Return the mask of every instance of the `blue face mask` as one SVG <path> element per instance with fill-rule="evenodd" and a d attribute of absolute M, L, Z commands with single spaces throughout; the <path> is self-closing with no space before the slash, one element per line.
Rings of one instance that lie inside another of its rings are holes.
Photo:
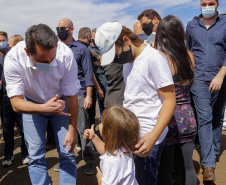
<path fill-rule="evenodd" d="M 8 44 L 7 41 L 2 42 L 0 44 L 0 48 L 6 48 Z"/>
<path fill-rule="evenodd" d="M 208 19 L 214 17 L 216 13 L 216 7 L 214 6 L 208 6 L 200 8 L 202 9 L 202 13 L 203 17 L 207 18 Z"/>
<path fill-rule="evenodd" d="M 46 71 L 50 70 L 53 66 L 55 62 L 55 58 L 50 64 L 46 63 L 35 62 L 36 66 L 36 69 L 38 69 L 42 71 Z"/>

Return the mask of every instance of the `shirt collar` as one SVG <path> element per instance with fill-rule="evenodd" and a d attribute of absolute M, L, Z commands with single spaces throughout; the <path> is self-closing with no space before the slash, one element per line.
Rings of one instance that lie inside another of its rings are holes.
<path fill-rule="evenodd" d="M 90 45 L 80 40 L 78 40 L 78 42 L 86 46 L 87 47 Z"/>
<path fill-rule="evenodd" d="M 75 41 L 74 37 L 72 41 L 68 46 L 70 49 L 72 46 L 77 47 L 78 46 L 78 42 L 76 41 Z"/>

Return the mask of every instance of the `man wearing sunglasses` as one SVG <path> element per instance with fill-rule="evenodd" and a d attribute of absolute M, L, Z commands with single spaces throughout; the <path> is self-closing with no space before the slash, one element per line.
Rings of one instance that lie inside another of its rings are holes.
<path fill-rule="evenodd" d="M 88 110 L 92 105 L 92 92 L 94 83 L 93 82 L 93 71 L 91 59 L 91 55 L 89 49 L 84 45 L 80 43 L 73 38 L 73 33 L 74 29 L 72 21 L 70 19 L 64 18 L 58 22 L 57 33 L 59 39 L 71 49 L 73 53 L 78 66 L 78 78 L 80 82 L 81 88 L 78 93 L 78 108 L 79 106 L 78 115 L 77 128 L 78 138 L 81 142 L 82 152 L 83 157 L 87 165 L 85 171 L 86 174 L 90 175 L 94 173 L 96 169 L 95 166 L 95 154 L 93 148 L 92 142 L 83 138 L 83 134 L 85 129 L 89 128 L 90 120 Z"/>

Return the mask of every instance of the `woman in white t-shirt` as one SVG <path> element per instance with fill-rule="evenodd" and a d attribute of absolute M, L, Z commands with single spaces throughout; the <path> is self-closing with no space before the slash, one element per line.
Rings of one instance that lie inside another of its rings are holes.
<path fill-rule="evenodd" d="M 167 126 L 173 115 L 176 103 L 175 92 L 171 73 L 167 59 L 157 50 L 149 46 L 145 46 L 140 38 L 129 29 L 117 22 L 107 22 L 98 28 L 95 37 L 95 43 L 97 47 L 102 55 L 101 65 L 104 65 L 112 61 L 119 63 L 126 63 L 133 62 L 133 66 L 130 72 L 127 73 L 126 86 L 124 94 L 124 99 L 123 106 L 133 112 L 138 118 L 140 126 L 140 141 L 134 146 L 138 149 L 134 153 L 137 155 L 135 159 L 136 174 L 136 178 L 139 184 L 157 185 L 157 178 L 156 176 L 161 157 L 161 153 L 163 149 L 166 135 L 168 130 Z"/>
<path fill-rule="evenodd" d="M 118 106 L 112 106 L 105 109 L 102 116 L 102 122 L 99 127 L 100 133 L 104 140 L 104 142 L 95 134 L 94 129 L 94 125 L 92 125 L 91 129 L 86 129 L 84 133 L 84 138 L 92 140 L 92 141 L 100 155 L 100 165 L 101 171 L 97 166 L 97 175 L 98 185 L 138 185 L 137 181 L 135 177 L 135 167 L 132 152 L 136 150 L 135 146 L 139 139 L 139 134 L 140 128 L 138 120 L 134 113 L 122 107 Z"/>

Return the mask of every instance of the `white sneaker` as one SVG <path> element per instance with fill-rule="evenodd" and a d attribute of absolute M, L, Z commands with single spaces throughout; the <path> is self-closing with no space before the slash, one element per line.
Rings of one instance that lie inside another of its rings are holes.
<path fill-rule="evenodd" d="M 54 171 L 59 172 L 60 170 L 59 164 L 58 164 L 54 167 Z"/>
<path fill-rule="evenodd" d="M 22 164 L 24 165 L 28 165 L 29 163 L 29 155 L 25 156 L 23 156 L 22 159 Z"/>
<path fill-rule="evenodd" d="M 11 165 L 13 160 L 14 160 L 14 156 L 5 156 L 2 162 L 2 166 L 10 166 Z"/>

